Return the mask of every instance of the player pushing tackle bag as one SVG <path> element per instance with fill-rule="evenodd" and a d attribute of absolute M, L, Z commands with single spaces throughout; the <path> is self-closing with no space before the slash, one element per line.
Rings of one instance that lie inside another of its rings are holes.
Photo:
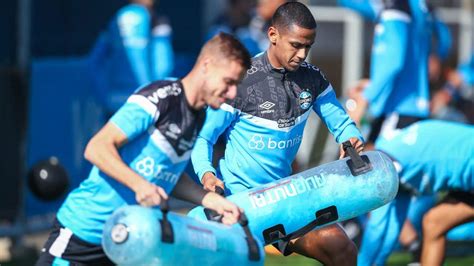
<path fill-rule="evenodd" d="M 252 222 L 249 226 L 252 232 L 266 244 L 274 243 L 280 240 L 286 241 L 301 236 L 309 231 L 352 218 L 368 212 L 390 202 L 396 196 L 398 189 L 398 176 L 391 159 L 382 152 L 374 151 L 367 152 L 359 156 L 349 142 L 345 142 L 343 146 L 350 157 L 316 167 L 308 170 L 259 187 L 231 195 L 227 198 L 241 207 Z M 204 219 L 218 219 L 209 211 L 199 206 L 190 211 L 189 216 Z"/>
<path fill-rule="evenodd" d="M 119 265 L 235 265 L 263 265 L 264 255 L 262 243 L 251 235 L 248 225 L 248 220 L 243 213 L 239 221 L 241 227 L 237 226 L 232 227 L 226 225 L 197 220 L 189 217 L 168 212 L 167 202 L 165 200 L 161 205 L 161 210 L 137 206 L 127 206 L 117 210 L 108 220 L 105 224 L 102 243 L 105 252 L 112 261 Z"/>

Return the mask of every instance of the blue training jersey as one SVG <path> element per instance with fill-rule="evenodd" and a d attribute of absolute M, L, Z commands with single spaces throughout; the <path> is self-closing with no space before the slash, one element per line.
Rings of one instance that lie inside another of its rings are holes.
<path fill-rule="evenodd" d="M 209 171 L 215 173 L 219 178 L 223 178 L 227 192 L 233 193 L 274 181 L 287 176 L 292 172 L 291 164 L 301 143 L 304 128 L 310 109 L 314 110 L 328 127 L 338 143 L 348 140 L 351 137 L 362 138 L 354 123 L 348 116 L 337 100 L 333 88 L 318 68 L 307 63 L 303 63 L 296 71 L 290 72 L 272 67 L 268 59 L 267 53 L 263 53 L 253 58 L 252 65 L 238 89 L 237 97 L 217 110 L 208 109 L 205 123 L 196 143 L 192 156 L 192 163 L 198 178 L 202 178 L 203 174 Z M 225 135 L 226 145 L 224 158 L 220 159 L 217 171 L 212 165 L 212 148 L 221 134 Z"/>
<path fill-rule="evenodd" d="M 437 17 L 435 11 L 432 11 L 431 13 L 433 20 L 433 30 L 434 38 L 436 41 L 436 48 L 435 53 L 443 62 L 448 58 L 452 45 L 452 38 L 451 33 L 446 23 Z"/>
<path fill-rule="evenodd" d="M 370 21 L 375 22 L 383 8 L 384 4 L 383 5 L 383 0 L 338 0 L 338 4 L 343 7 L 348 8 L 356 12 L 366 19 Z"/>
<path fill-rule="evenodd" d="M 461 64 L 457 69 L 462 77 L 464 85 L 467 86 L 474 86 L 474 50 L 471 56 L 468 61 Z"/>
<path fill-rule="evenodd" d="M 170 76 L 174 66 L 174 58 L 171 42 L 171 27 L 166 23 L 155 23 L 151 14 L 143 5 L 131 4 L 120 9 L 109 25 L 107 31 L 101 34 L 90 55 L 92 72 L 96 85 L 97 93 L 101 100 L 113 110 L 118 109 L 135 89 L 156 80 L 162 79 Z"/>
<path fill-rule="evenodd" d="M 424 2 L 419 0 L 411 0 L 409 1 L 393 1 L 393 5 L 387 6 L 380 16 L 379 21 L 375 28 L 374 43 L 372 49 L 370 79 L 370 83 L 365 89 L 363 93 L 370 105 L 370 112 L 376 117 L 396 113 L 401 115 L 425 118 L 429 116 L 428 60 L 432 31 L 432 17 Z"/>
<path fill-rule="evenodd" d="M 414 124 L 404 129 L 380 136 L 376 143 L 376 148 L 385 152 L 397 161 L 401 167 L 400 177 L 401 183 L 414 190 L 421 193 L 431 193 L 443 190 L 455 190 L 474 191 L 474 126 L 470 125 L 438 120 L 425 120 Z"/>
<path fill-rule="evenodd" d="M 263 51 L 268 48 L 269 42 L 266 34 L 268 26 L 266 22 L 262 18 L 256 14 L 254 14 L 248 25 L 241 26 L 237 27 L 233 26 L 228 16 L 221 16 L 216 20 L 215 24 L 211 25 L 210 29 L 206 35 L 206 40 L 210 39 L 220 32 L 228 33 L 234 35 L 245 47 L 249 52 L 250 55 L 255 56 Z"/>
<path fill-rule="evenodd" d="M 161 187 L 168 193 L 172 191 L 189 160 L 191 152 L 199 131 L 204 121 L 205 110 L 198 111 L 191 109 L 185 97 L 181 82 L 160 81 L 151 84 L 133 94 L 109 121 L 119 128 L 127 136 L 128 142 L 118 150 L 122 160 L 133 170 L 149 181 Z M 60 209 L 57 216 L 62 225 L 72 230 L 75 235 L 88 242 L 100 245 L 103 226 L 107 218 L 118 208 L 127 204 L 136 204 L 135 193 L 129 188 L 104 173 L 94 166 L 91 171 L 88 178 L 81 183 L 79 187 L 71 192 Z"/>

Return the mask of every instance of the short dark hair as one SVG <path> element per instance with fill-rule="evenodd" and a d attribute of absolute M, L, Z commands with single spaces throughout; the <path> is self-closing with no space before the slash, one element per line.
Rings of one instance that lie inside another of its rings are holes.
<path fill-rule="evenodd" d="M 213 54 L 217 53 L 224 58 L 235 61 L 239 62 L 245 69 L 249 69 L 251 65 L 251 57 L 248 51 L 240 41 L 236 39 L 233 35 L 226 33 L 220 32 L 208 41 L 201 50 L 200 57 L 206 53 Z"/>
<path fill-rule="evenodd" d="M 299 2 L 292 1 L 281 5 L 275 12 L 272 18 L 272 26 L 279 28 L 283 28 L 288 29 L 292 25 L 296 25 L 303 28 L 310 29 L 316 29 L 317 24 L 311 12 L 306 5 Z"/>

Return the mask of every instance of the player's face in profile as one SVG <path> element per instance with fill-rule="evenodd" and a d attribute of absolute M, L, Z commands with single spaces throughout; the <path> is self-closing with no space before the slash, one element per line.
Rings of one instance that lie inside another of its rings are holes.
<path fill-rule="evenodd" d="M 206 104 L 215 109 L 219 108 L 221 104 L 228 100 L 234 99 L 237 93 L 237 86 L 241 81 L 245 72 L 244 71 L 244 67 L 239 63 L 235 61 L 229 60 L 221 60 L 218 62 L 212 63 L 209 65 L 209 69 L 206 89 L 205 94 L 205 98 Z"/>
<path fill-rule="evenodd" d="M 294 71 L 298 69 L 300 65 L 304 62 L 315 39 L 316 33 L 315 29 L 308 29 L 300 27 L 296 25 L 292 25 L 287 28 L 281 29 L 273 29 L 275 32 L 274 40 L 275 50 L 275 57 L 278 58 L 279 63 L 288 71 Z"/>

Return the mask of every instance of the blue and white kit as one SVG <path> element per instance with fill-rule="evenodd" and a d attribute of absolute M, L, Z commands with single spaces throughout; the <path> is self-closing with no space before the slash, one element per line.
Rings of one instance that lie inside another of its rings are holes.
<path fill-rule="evenodd" d="M 109 121 L 115 125 L 127 136 L 128 142 L 118 150 L 122 160 L 133 170 L 149 181 L 161 187 L 168 193 L 172 191 L 189 160 L 195 141 L 205 119 L 205 110 L 193 110 L 187 102 L 181 81 L 157 81 L 134 93 Z M 88 178 L 82 182 L 80 186 L 71 192 L 58 212 L 57 217 L 60 223 L 71 230 L 75 235 L 88 242 L 95 244 L 101 244 L 102 230 L 106 219 L 118 208 L 127 204 L 136 204 L 135 195 L 132 190 L 104 173 L 94 166 L 91 171 Z"/>
<path fill-rule="evenodd" d="M 353 137 L 362 138 L 354 123 L 348 116 L 337 100 L 333 89 L 320 70 L 311 64 L 304 63 L 295 71 L 290 72 L 283 69 L 276 69 L 270 64 L 267 53 L 262 53 L 253 58 L 252 65 L 243 81 L 239 86 L 237 96 L 233 101 L 223 105 L 217 110 L 208 109 L 205 123 L 196 143 L 192 156 L 192 161 L 196 174 L 201 179 L 205 172 L 212 172 L 224 180 L 227 195 L 271 182 L 290 175 L 292 170 L 291 164 L 301 143 L 303 132 L 310 110 L 313 109 L 327 126 L 339 144 Z M 225 135 L 226 143 L 225 156 L 219 162 L 219 166 L 217 170 L 212 166 L 212 148 L 221 134 Z"/>

